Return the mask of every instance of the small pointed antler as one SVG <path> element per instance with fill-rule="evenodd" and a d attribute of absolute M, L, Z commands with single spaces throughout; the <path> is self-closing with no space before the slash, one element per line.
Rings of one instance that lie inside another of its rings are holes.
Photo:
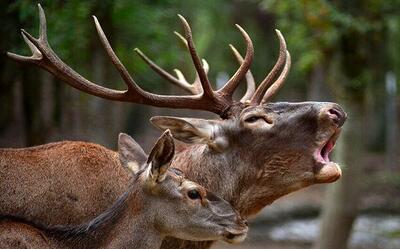
<path fill-rule="evenodd" d="M 276 33 L 279 39 L 280 47 L 279 57 L 276 63 L 273 68 L 260 84 L 250 101 L 251 105 L 256 105 L 260 103 L 265 93 L 272 82 L 277 76 L 279 72 L 285 64 L 287 59 L 287 55 L 288 53 L 285 40 L 280 31 L 276 29 Z"/>
<path fill-rule="evenodd" d="M 262 101 L 261 99 L 261 104 L 268 102 L 278 91 L 283 85 L 288 75 L 290 69 L 291 63 L 291 57 L 289 51 L 286 50 L 286 61 L 283 69 L 280 75 L 276 81 L 269 87 L 264 95 Z"/>
<path fill-rule="evenodd" d="M 232 97 L 233 93 L 236 89 L 241 79 L 245 76 L 247 72 L 250 68 L 254 55 L 254 48 L 250 37 L 249 36 L 242 27 L 237 24 L 236 25 L 236 26 L 239 30 L 245 39 L 247 47 L 245 57 L 239 68 L 235 73 L 228 81 L 218 92 L 225 95 Z"/>
<path fill-rule="evenodd" d="M 184 29 L 185 33 L 185 37 L 192 60 L 198 75 L 203 90 L 203 94 L 209 98 L 211 99 L 214 98 L 213 90 L 206 73 L 201 63 L 200 57 L 198 56 L 194 45 L 194 41 L 193 41 L 191 28 L 190 26 L 184 17 L 178 14 L 179 19 L 180 19 Z"/>
<path fill-rule="evenodd" d="M 256 87 L 254 78 L 252 74 L 250 68 L 245 75 L 247 85 L 246 83 L 247 88 L 245 93 L 243 97 L 241 98 L 240 102 L 245 103 L 252 97 L 255 91 L 255 87 Z M 235 57 L 239 64 L 242 64 L 243 62 L 243 58 L 237 50 L 231 43 L 230 45 L 229 45 Z"/>

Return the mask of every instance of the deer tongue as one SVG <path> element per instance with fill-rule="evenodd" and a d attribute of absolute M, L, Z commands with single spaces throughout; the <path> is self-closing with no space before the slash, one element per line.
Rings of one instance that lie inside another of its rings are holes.
<path fill-rule="evenodd" d="M 332 138 L 321 148 L 320 155 L 325 162 L 330 162 L 329 156 L 331 151 L 333 150 L 335 143 Z"/>

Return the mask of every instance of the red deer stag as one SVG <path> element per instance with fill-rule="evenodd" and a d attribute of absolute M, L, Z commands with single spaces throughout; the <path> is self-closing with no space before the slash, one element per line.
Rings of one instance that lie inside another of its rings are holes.
<path fill-rule="evenodd" d="M 7 221 L 0 222 L 0 247 L 19 245 L 13 248 L 27 248 L 32 246 L 28 241 L 41 242 L 40 248 L 117 248 L 158 249 L 161 245 L 164 236 L 170 236 L 188 240 L 216 240 L 221 239 L 230 243 L 240 242 L 245 239 L 248 229 L 246 223 L 233 208 L 229 203 L 195 183 L 185 179 L 181 171 L 170 167 L 174 156 L 174 141 L 168 129 L 157 141 L 144 164 L 136 168 L 128 188 L 115 202 L 111 207 L 93 219 L 83 224 L 66 226 L 47 226 L 38 221 L 27 221 L 30 226 L 22 222 L 14 223 Z M 129 164 L 137 164 L 137 160 L 133 162 L 129 158 L 147 158 L 142 150 L 135 150 L 135 142 L 130 136 L 120 133 L 119 141 L 121 163 Z M 24 243 L 29 244 L 24 247 Z"/>
<path fill-rule="evenodd" d="M 176 78 L 151 61 L 141 52 L 137 51 L 154 70 L 168 80 L 192 94 L 181 96 L 168 96 L 152 94 L 141 89 L 129 74 L 112 49 L 99 23 L 94 16 L 95 25 L 106 52 L 127 86 L 127 90 L 121 91 L 105 88 L 86 79 L 72 69 L 59 58 L 50 47 L 47 40 L 45 14 L 39 5 L 40 19 L 40 31 L 39 38 L 35 38 L 22 29 L 22 35 L 34 54 L 29 57 L 8 53 L 10 57 L 20 62 L 36 65 L 46 70 L 73 87 L 89 94 L 111 100 L 136 103 L 162 107 L 201 110 L 218 114 L 222 118 L 217 120 L 170 117 L 154 117 L 151 122 L 161 129 L 170 129 L 174 138 L 193 145 L 188 146 L 174 157 L 175 165 L 183 171 L 188 178 L 201 184 L 216 192 L 235 206 L 244 217 L 257 214 L 262 208 L 284 195 L 313 184 L 335 182 L 341 175 L 341 170 L 337 164 L 328 159 L 347 115 L 337 103 L 309 102 L 294 103 L 269 101 L 285 82 L 292 62 L 283 37 L 277 30 L 280 46 L 279 58 L 271 71 L 256 89 L 249 70 L 254 51 L 251 39 L 243 29 L 237 25 L 247 44 L 246 54 L 243 60 L 238 53 L 234 53 L 240 62 L 240 67 L 221 89 L 213 90 L 207 75 L 208 65 L 201 61 L 195 49 L 190 26 L 183 17 L 179 16 L 184 28 L 185 34 L 183 40 L 186 44 L 197 72 L 197 80 L 192 84 L 187 82 L 179 70 Z M 98 206 L 92 204 L 89 208 L 84 210 L 79 208 L 90 202 L 80 197 L 87 197 L 80 194 L 81 190 L 71 187 L 67 194 L 60 185 L 56 188 L 42 187 L 23 189 L 20 196 L 27 196 L 35 191 L 41 191 L 47 200 L 32 198 L 31 202 L 40 207 L 25 215 L 33 217 L 40 217 L 51 223 L 53 216 L 66 223 L 78 221 L 75 217 L 89 217 L 116 195 L 114 191 L 104 191 L 98 184 L 94 192 L 85 194 L 92 196 L 96 195 Z M 89 162 L 72 158 L 77 155 L 59 149 L 58 154 L 51 155 L 42 166 L 47 167 L 63 166 L 63 160 L 58 159 L 62 156 L 74 168 L 84 167 L 89 177 L 92 173 L 87 169 Z M 107 174 L 113 175 L 115 166 L 116 158 L 104 158 L 99 162 L 95 161 L 90 170 L 97 171 L 97 167 L 105 170 L 98 177 L 86 180 L 86 184 L 110 180 Z M 163 242 L 162 248 L 209 248 L 212 242 L 194 242 L 169 239 Z M 247 80 L 247 91 L 244 97 L 239 101 L 233 99 L 233 94 L 239 83 L 245 76 Z M 2 192 L 2 203 L 10 202 L 12 190 L 6 188 L 1 178 Z M 127 182 L 126 176 L 113 179 L 116 189 Z M 97 155 L 98 151 L 94 148 L 83 151 L 85 155 Z M 30 169 L 31 159 L 27 158 L 19 164 Z M 59 191 L 65 193 L 63 200 L 52 195 Z M 0 204 L 0 212 L 7 211 L 10 207 L 5 204 Z M 10 158 L 7 162 L 13 165 L 16 155 L 4 156 Z M 67 174 L 70 169 L 64 166 L 61 174 Z M 66 205 L 75 207 L 68 210 L 62 208 Z M 54 209 L 52 205 L 61 206 L 60 210 Z M 71 200 L 68 195 L 79 197 Z M 21 207 L 16 211 L 25 212 Z"/>

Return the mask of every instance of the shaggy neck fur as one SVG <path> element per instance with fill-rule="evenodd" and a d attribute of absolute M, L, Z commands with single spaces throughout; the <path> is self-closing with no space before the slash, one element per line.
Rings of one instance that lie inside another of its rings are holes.
<path fill-rule="evenodd" d="M 261 169 L 262 165 L 257 165 L 258 163 L 253 161 L 246 151 L 242 152 L 239 150 L 234 149 L 221 153 L 212 152 L 206 145 L 196 145 L 188 148 L 177 155 L 175 159 L 174 165 L 179 165 L 184 172 L 187 178 L 196 182 L 207 188 L 211 191 L 216 193 L 229 202 L 240 212 L 242 216 L 247 217 L 256 213 L 264 206 L 273 202 L 277 197 L 278 191 L 267 188 L 265 185 L 261 187 L 255 184 L 259 177 L 268 178 L 265 171 Z M 262 207 L 255 211 L 252 207 L 256 206 L 260 206 L 260 201 L 262 201 Z M 201 167 L 201 171 L 197 170 Z"/>

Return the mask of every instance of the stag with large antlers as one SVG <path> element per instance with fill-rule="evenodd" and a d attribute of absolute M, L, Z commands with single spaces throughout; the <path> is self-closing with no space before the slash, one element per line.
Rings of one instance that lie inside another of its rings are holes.
<path fill-rule="evenodd" d="M 179 17 L 184 27 L 183 41 L 187 46 L 198 75 L 193 84 L 188 83 L 179 70 L 176 77 L 165 71 L 137 49 L 138 54 L 162 77 L 192 94 L 183 96 L 160 96 L 143 91 L 133 80 L 115 54 L 101 29 L 99 22 L 95 19 L 96 28 L 107 53 L 126 83 L 129 90 L 123 91 L 111 90 L 90 82 L 74 71 L 57 57 L 47 42 L 45 18 L 43 11 L 40 7 L 40 35 L 38 40 L 23 30 L 23 36 L 33 52 L 33 56 L 27 57 L 9 54 L 14 59 L 23 63 L 34 64 L 45 69 L 68 84 L 80 90 L 106 99 L 131 102 L 162 107 L 204 110 L 218 114 L 222 118 L 217 120 L 170 117 L 155 117 L 150 121 L 162 130 L 170 129 L 174 138 L 189 144 L 185 149 L 176 155 L 174 162 L 191 180 L 196 181 L 214 191 L 230 202 L 246 217 L 257 214 L 261 209 L 281 196 L 313 184 L 334 182 L 342 175 L 338 164 L 330 161 L 329 157 L 347 115 L 338 104 L 322 102 L 303 102 L 299 103 L 277 102 L 270 102 L 287 78 L 291 61 L 283 36 L 277 31 L 280 47 L 279 57 L 274 67 L 256 89 L 249 69 L 253 56 L 253 45 L 247 33 L 238 26 L 247 44 L 246 54 L 244 58 L 234 49 L 234 54 L 240 65 L 238 70 L 220 90 L 213 90 L 207 76 L 208 64 L 201 61 L 196 52 L 190 27 L 183 17 Z M 91 217 L 117 194 L 127 182 L 127 176 L 119 179 L 113 179 L 115 188 L 105 193 L 100 189 L 94 189 L 97 198 L 93 203 L 75 187 L 69 187 L 68 195 L 78 196 L 75 202 L 66 198 L 61 201 L 52 197 L 48 190 L 64 192 L 60 184 L 55 187 L 45 186 L 39 189 L 47 199 L 31 198 L 37 209 L 27 211 L 22 207 L 11 206 L 6 204 L 17 197 L 11 197 L 12 188 L 3 186 L 4 181 L 0 179 L 1 198 L 0 213 L 21 213 L 30 217 L 39 217 L 45 222 L 54 222 L 53 217 L 58 217 L 58 222 L 70 223 Z M 88 162 L 73 160 L 74 155 L 59 149 L 66 161 L 59 160 L 60 155 L 53 154 L 46 158 L 42 166 L 54 164 L 63 168 L 62 174 L 67 174 L 70 167 L 88 167 Z M 108 174 L 115 174 L 115 167 L 106 167 L 107 162 L 111 165 L 117 164 L 115 157 L 94 163 L 93 171 L 102 170 L 95 179 L 87 179 L 88 188 L 92 182 L 109 181 Z M 21 171 L 32 168 L 32 162 L 25 158 L 18 158 L 18 152 L 3 153 L 2 171 L 12 168 L 3 165 L 18 165 Z M 194 242 L 169 239 L 164 241 L 162 248 L 209 248 L 212 242 Z M 233 99 L 233 93 L 243 78 L 247 78 L 247 90 L 245 96 L 239 101 Z M 32 189 L 26 189 L 17 191 L 21 197 L 32 194 Z M 83 153 L 95 155 L 96 151 L 87 150 Z M 70 178 L 63 183 L 69 185 Z"/>

